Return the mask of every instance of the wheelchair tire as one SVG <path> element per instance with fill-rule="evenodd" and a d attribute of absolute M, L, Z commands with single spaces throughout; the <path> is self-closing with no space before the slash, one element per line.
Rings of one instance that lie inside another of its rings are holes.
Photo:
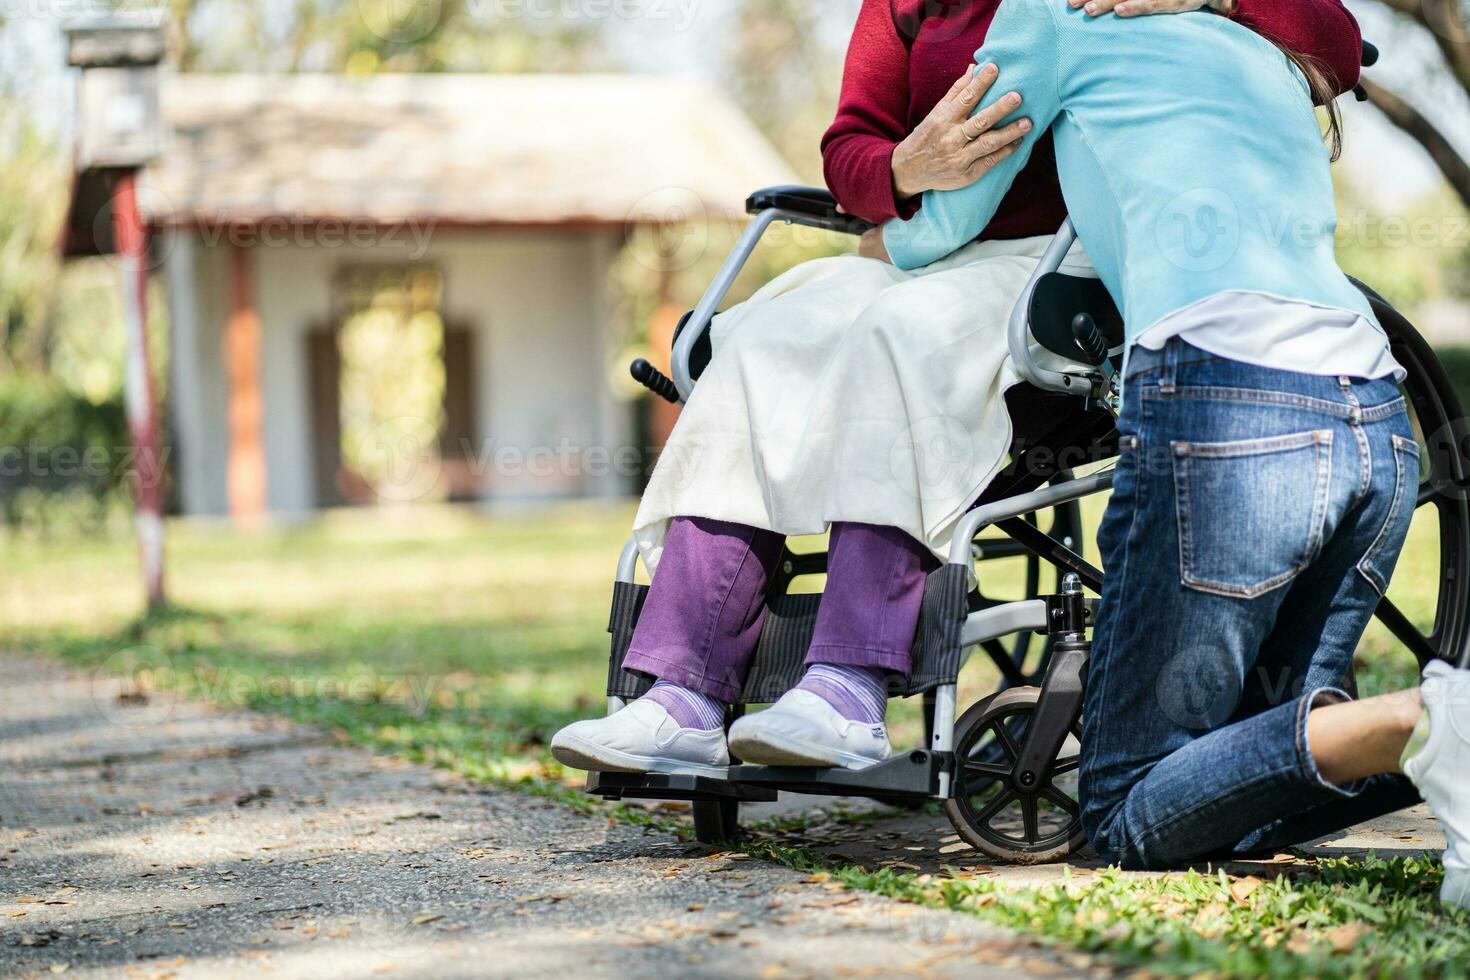
<path fill-rule="evenodd" d="M 739 805 L 738 801 L 714 800 L 702 800 L 693 802 L 693 817 L 695 837 L 699 843 L 715 846 L 734 843 L 739 838 Z"/>
<path fill-rule="evenodd" d="M 1454 387 L 1432 347 L 1406 319 L 1371 288 L 1354 281 L 1367 298 L 1390 339 L 1392 353 L 1408 374 L 1401 386 L 1408 401 L 1428 470 L 1421 487 L 1416 524 L 1427 509 L 1434 509 L 1439 543 L 1439 583 L 1432 623 L 1427 632 L 1387 597 L 1377 610 L 1377 618 L 1397 640 L 1415 656 L 1421 668 L 1436 658 L 1464 667 L 1470 658 L 1470 428 Z"/>
<path fill-rule="evenodd" d="M 946 804 L 946 813 L 962 839 L 993 859 L 1014 864 L 1038 864 L 1062 860 L 1080 850 L 1087 842 L 1081 826 L 1081 811 L 1070 778 L 1057 785 L 1057 777 L 1073 777 L 1079 764 L 1080 725 L 1036 787 L 1021 787 L 1010 776 L 1041 693 L 1037 687 L 1014 687 L 973 704 L 956 723 L 954 795 Z M 999 745 L 1004 762 L 990 762 L 992 743 Z"/>

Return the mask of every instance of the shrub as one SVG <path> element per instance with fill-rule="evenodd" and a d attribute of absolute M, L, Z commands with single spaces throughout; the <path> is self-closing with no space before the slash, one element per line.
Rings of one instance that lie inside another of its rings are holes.
<path fill-rule="evenodd" d="M 1437 351 L 1457 390 L 1462 409 L 1470 413 L 1470 347 L 1443 347 Z"/>
<path fill-rule="evenodd" d="M 0 519 L 10 526 L 36 525 L 44 529 L 65 522 L 93 529 L 106 519 L 110 508 L 125 498 L 131 459 L 124 407 L 120 396 L 97 405 L 49 378 L 19 375 L 0 378 Z"/>

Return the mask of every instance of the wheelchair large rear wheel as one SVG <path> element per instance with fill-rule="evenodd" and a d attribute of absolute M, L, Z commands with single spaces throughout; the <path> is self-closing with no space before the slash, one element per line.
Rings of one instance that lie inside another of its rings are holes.
<path fill-rule="evenodd" d="M 1408 403 L 1423 462 L 1418 508 L 1410 534 L 1411 547 L 1438 546 L 1438 578 L 1433 595 L 1405 595 L 1392 588 L 1377 610 L 1377 618 L 1397 642 L 1416 658 L 1421 668 L 1436 658 L 1462 665 L 1470 651 L 1470 430 L 1451 381 L 1435 353 L 1415 328 L 1373 290 L 1358 282 L 1388 334 L 1394 356 L 1408 372 L 1402 387 Z M 1400 575 L 1409 570 L 1401 563 Z"/>

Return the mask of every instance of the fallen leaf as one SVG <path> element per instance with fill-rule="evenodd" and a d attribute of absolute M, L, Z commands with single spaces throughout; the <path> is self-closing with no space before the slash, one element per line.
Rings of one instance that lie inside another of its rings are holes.
<path fill-rule="evenodd" d="M 1260 878 L 1253 876 L 1233 880 L 1230 885 L 1230 895 L 1235 902 L 1244 907 L 1249 907 L 1251 903 L 1251 896 L 1264 882 Z"/>
<path fill-rule="evenodd" d="M 1334 951 L 1338 953 L 1346 953 L 1352 951 L 1363 937 L 1372 930 L 1364 923 L 1355 921 L 1337 926 L 1327 931 L 1326 936 Z"/>
<path fill-rule="evenodd" d="M 422 925 L 442 919 L 444 915 L 436 913 L 425 913 L 415 916 L 412 920 L 412 925 Z"/>

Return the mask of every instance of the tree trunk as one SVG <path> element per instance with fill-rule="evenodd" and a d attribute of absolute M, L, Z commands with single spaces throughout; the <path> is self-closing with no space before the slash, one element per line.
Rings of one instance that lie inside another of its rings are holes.
<path fill-rule="evenodd" d="M 1370 103 L 1382 112 L 1391 122 L 1421 145 L 1426 151 L 1465 205 L 1470 209 L 1470 165 L 1443 133 L 1419 111 L 1397 94 L 1365 78 L 1362 83 L 1368 94 Z"/>

